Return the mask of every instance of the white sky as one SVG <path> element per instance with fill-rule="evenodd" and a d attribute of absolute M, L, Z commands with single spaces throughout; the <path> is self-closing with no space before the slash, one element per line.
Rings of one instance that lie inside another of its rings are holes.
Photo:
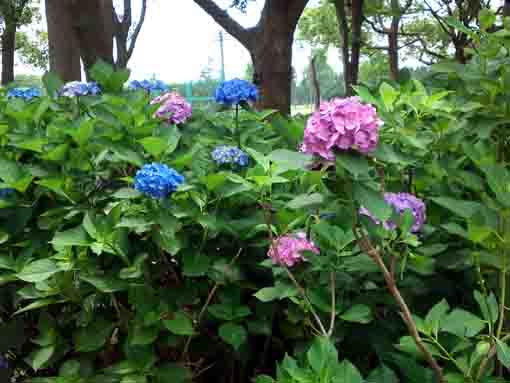
<path fill-rule="evenodd" d="M 220 66 L 220 50 L 218 37 L 221 27 L 217 24 L 199 7 L 191 0 L 149 0 L 146 18 L 132 57 L 128 65 L 132 71 L 131 79 L 140 79 L 149 78 L 153 76 L 166 82 L 180 82 L 198 79 L 202 71 L 212 59 L 212 67 L 218 77 Z M 249 53 L 231 36 L 225 35 L 225 58 L 226 78 L 230 78 L 243 76 L 247 65 L 250 61 Z M 264 0 L 255 0 L 250 2 L 246 15 L 236 10 L 231 11 L 232 16 L 244 26 L 251 26 L 257 23 Z M 303 47 L 301 43 L 296 43 L 293 54 L 293 64 L 299 76 L 308 64 L 310 51 L 309 47 Z M 336 70 L 340 70 L 340 62 L 337 57 L 337 53 L 333 51 L 330 55 L 330 61 Z M 132 0 L 134 17 L 138 17 L 141 4 L 141 0 Z M 18 63 L 16 73 L 34 73 L 34 70 Z M 231 0 L 215 0 L 221 7 L 226 8 L 231 4 Z M 310 0 L 310 6 L 317 4 L 319 0 Z M 113 1 L 121 4 L 119 0 Z"/>

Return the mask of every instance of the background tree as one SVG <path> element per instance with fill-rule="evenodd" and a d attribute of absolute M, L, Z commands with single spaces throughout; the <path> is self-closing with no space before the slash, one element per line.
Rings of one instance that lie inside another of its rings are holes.
<path fill-rule="evenodd" d="M 6 85 L 14 80 L 14 64 L 16 45 L 16 33 L 18 28 L 22 25 L 30 23 L 36 9 L 36 3 L 31 4 L 31 0 L 0 0 L 0 15 L 3 21 L 1 28 L 2 69 L 1 82 L 2 85 Z"/>
<path fill-rule="evenodd" d="M 140 17 L 137 23 L 133 23 L 132 4 L 132 0 L 123 0 L 122 14 L 117 13 L 114 8 L 113 17 L 113 30 L 116 46 L 116 66 L 119 68 L 126 68 L 128 62 L 132 55 L 139 35 L 145 20 L 147 8 L 147 0 L 141 0 L 141 8 Z"/>
<path fill-rule="evenodd" d="M 63 80 L 68 81 L 81 79 L 81 72 L 80 57 L 83 62 L 86 72 L 99 58 L 113 65 L 113 5 L 112 0 L 90 0 L 86 1 L 70 0 L 46 0 L 46 12 L 48 28 L 50 64 L 50 69 L 59 74 Z"/>
<path fill-rule="evenodd" d="M 249 51 L 252 59 L 254 70 L 254 82 L 261 88 L 261 107 L 277 109 L 285 114 L 289 114 L 291 101 L 292 51 L 293 38 L 297 23 L 309 0 L 266 0 L 258 24 L 252 28 L 244 28 L 212 0 L 193 0 L 220 25 Z M 245 1 L 233 2 L 240 7 L 244 6 Z"/>
<path fill-rule="evenodd" d="M 19 57 L 23 63 L 34 66 L 34 67 L 45 70 L 48 69 L 49 62 L 48 41 L 48 35 L 46 31 L 38 30 L 34 31 L 33 35 L 25 32 L 17 32 L 16 37 L 16 51 L 19 55 Z"/>

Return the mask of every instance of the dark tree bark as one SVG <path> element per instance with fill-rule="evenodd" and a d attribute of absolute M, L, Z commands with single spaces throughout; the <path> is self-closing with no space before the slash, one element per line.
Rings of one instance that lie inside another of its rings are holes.
<path fill-rule="evenodd" d="M 320 84 L 318 78 L 315 62 L 316 60 L 316 56 L 311 59 L 310 66 L 310 72 L 313 88 L 314 94 L 314 98 L 315 110 L 319 110 L 321 101 L 321 95 Z"/>
<path fill-rule="evenodd" d="M 359 61 L 361 49 L 361 29 L 363 21 L 363 0 L 352 0 L 351 5 L 351 29 L 349 26 L 346 10 L 346 5 L 344 0 L 334 0 L 337 17 L 342 50 L 343 69 L 344 83 L 346 95 L 350 96 L 354 94 L 353 86 L 357 84 L 358 80 L 359 66 Z"/>
<path fill-rule="evenodd" d="M 229 16 L 227 12 L 218 7 L 213 0 L 193 0 L 230 34 L 235 38 L 249 51 L 252 58 L 254 71 L 254 82 L 259 86 L 261 93 L 260 107 L 278 110 L 284 114 L 290 114 L 291 95 L 292 61 L 292 46 L 294 33 L 299 19 L 309 0 L 266 0 L 258 25 L 253 28 L 245 29 Z"/>
<path fill-rule="evenodd" d="M 100 59 L 113 65 L 113 4 L 112 0 L 95 0 L 79 1 L 74 0 L 73 14 L 75 32 L 80 43 L 81 56 L 85 69 L 87 74 L 91 67 Z"/>
<path fill-rule="evenodd" d="M 73 26 L 72 0 L 46 0 L 46 13 L 48 28 L 49 51 L 50 63 L 50 70 L 60 76 L 63 81 L 79 81 L 81 77 L 80 48 L 78 39 Z"/>
<path fill-rule="evenodd" d="M 10 22 L 6 22 L 4 31 L 3 32 L 1 40 L 2 44 L 2 67 L 1 84 L 6 85 L 13 81 L 14 81 L 14 58 L 15 54 L 16 34 L 16 24 Z"/>
<path fill-rule="evenodd" d="M 81 69 L 80 56 L 87 72 L 94 63 L 100 59 L 113 64 L 113 7 L 112 0 L 46 0 L 46 14 L 47 18 L 50 56 L 50 69 L 56 73 L 65 81 L 81 80 Z"/>
<path fill-rule="evenodd" d="M 504 1 L 503 12 L 503 17 L 510 17 L 510 0 L 506 0 Z"/>
<path fill-rule="evenodd" d="M 147 0 L 142 0 L 142 5 L 140 18 L 131 36 L 129 36 L 129 32 L 133 24 L 132 17 L 132 4 L 131 0 L 124 0 L 124 13 L 121 20 L 114 10 L 113 17 L 114 39 L 115 37 L 117 55 L 115 64 L 117 68 L 126 68 L 128 62 L 132 55 L 137 40 L 145 19 L 147 7 Z"/>

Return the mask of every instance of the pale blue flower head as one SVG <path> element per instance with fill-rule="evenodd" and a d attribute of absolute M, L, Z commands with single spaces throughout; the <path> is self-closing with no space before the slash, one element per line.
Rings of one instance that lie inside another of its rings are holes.
<path fill-rule="evenodd" d="M 236 147 L 230 146 L 222 145 L 215 148 L 211 153 L 213 160 L 219 165 L 229 164 L 241 167 L 246 167 L 249 162 L 249 156 L 245 152 L 240 149 Z"/>

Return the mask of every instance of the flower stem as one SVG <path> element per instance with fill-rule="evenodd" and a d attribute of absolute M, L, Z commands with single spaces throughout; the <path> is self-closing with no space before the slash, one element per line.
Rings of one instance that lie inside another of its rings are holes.
<path fill-rule="evenodd" d="M 331 271 L 330 276 L 331 298 L 331 314 L 330 325 L 328 333 L 328 336 L 332 336 L 334 330 L 336 314 L 336 301 L 335 303 L 336 297 L 336 278 L 335 271 Z"/>
<path fill-rule="evenodd" d="M 239 106 L 240 105 L 236 104 L 235 109 L 235 130 L 237 137 L 238 145 L 240 149 L 241 146 L 241 133 L 239 127 Z"/>

